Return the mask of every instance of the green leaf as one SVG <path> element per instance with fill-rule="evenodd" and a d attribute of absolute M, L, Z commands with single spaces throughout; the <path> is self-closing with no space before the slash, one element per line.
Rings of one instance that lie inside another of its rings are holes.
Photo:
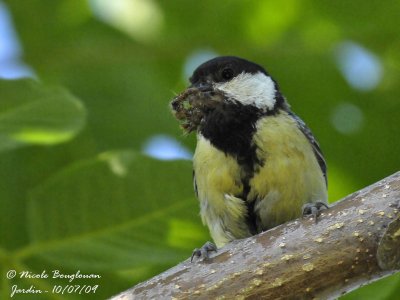
<path fill-rule="evenodd" d="M 380 280 L 366 286 L 358 289 L 340 298 L 342 300 L 356 300 L 360 299 L 367 300 L 390 300 L 397 299 L 400 291 L 400 285 L 399 287 L 400 279 L 400 274 L 398 273 Z"/>
<path fill-rule="evenodd" d="M 110 152 L 101 155 L 97 158 L 75 164 L 36 188 L 31 194 L 28 210 L 28 220 L 32 245 L 19 251 L 15 256 L 19 259 L 36 257 L 66 267 L 102 271 L 118 271 L 152 265 L 170 265 L 190 256 L 191 250 L 205 242 L 207 236 L 198 216 L 198 205 L 194 197 L 191 180 L 191 164 L 186 161 L 165 162 L 157 161 L 141 155 L 130 152 Z"/>
<path fill-rule="evenodd" d="M 80 101 L 64 89 L 58 87 L 52 88 L 46 87 L 32 80 L 24 79 L 22 80 L 8 81 L 0 80 L 0 91 L 1 95 L 0 108 L 0 151 L 7 150 L 25 145 L 33 144 L 42 145 L 51 145 L 67 141 L 74 137 L 82 128 L 85 122 L 85 109 Z"/>

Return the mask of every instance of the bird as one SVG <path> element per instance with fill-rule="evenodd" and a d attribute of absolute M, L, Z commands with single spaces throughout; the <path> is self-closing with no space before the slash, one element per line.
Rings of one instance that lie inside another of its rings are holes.
<path fill-rule="evenodd" d="M 327 166 L 319 144 L 306 124 L 292 111 L 288 102 L 281 92 L 278 84 L 261 65 L 235 56 L 219 56 L 199 65 L 190 78 L 191 85 L 171 102 L 171 108 L 176 118 L 182 122 L 182 128 L 188 133 L 195 131 L 197 135 L 197 142 L 193 160 L 193 177 L 194 189 L 199 201 L 201 219 L 208 228 L 214 243 L 208 241 L 203 247 L 193 250 L 192 261 L 194 256 L 208 259 L 210 253 L 234 240 L 246 238 L 302 216 L 311 214 L 316 218 L 321 210 L 327 208 Z"/>

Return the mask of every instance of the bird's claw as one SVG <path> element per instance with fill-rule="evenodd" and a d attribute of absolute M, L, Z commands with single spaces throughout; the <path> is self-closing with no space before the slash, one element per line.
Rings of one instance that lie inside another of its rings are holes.
<path fill-rule="evenodd" d="M 302 210 L 302 215 L 303 217 L 310 216 L 310 215 L 313 216 L 315 223 L 317 223 L 317 219 L 320 214 L 321 211 L 325 209 L 328 209 L 329 207 L 326 203 L 322 202 L 315 202 L 313 203 L 307 203 L 303 205 Z"/>
<path fill-rule="evenodd" d="M 208 252 L 215 251 L 217 251 L 217 249 L 216 245 L 208 241 L 200 248 L 198 248 L 194 249 L 191 258 L 191 262 L 192 262 L 194 257 L 202 257 L 204 261 L 209 259 L 209 255 Z"/>

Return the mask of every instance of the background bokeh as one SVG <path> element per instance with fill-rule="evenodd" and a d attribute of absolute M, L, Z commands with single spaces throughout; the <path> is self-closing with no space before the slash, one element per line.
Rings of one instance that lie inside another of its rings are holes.
<path fill-rule="evenodd" d="M 109 297 L 174 265 L 190 256 L 192 249 L 203 244 L 209 237 L 198 216 L 198 205 L 192 190 L 190 159 L 195 146 L 195 136 L 184 137 L 168 108 L 169 100 L 186 86 L 188 76 L 198 64 L 217 55 L 238 55 L 263 65 L 276 80 L 295 111 L 310 127 L 319 141 L 328 162 L 329 194 L 331 202 L 387 176 L 399 170 L 400 137 L 400 2 L 396 0 L 378 1 L 330 1 L 308 0 L 227 1 L 95 0 L 0 0 L 0 158 L 0 299 L 8 299 L 12 285 L 52 290 L 53 284 L 65 286 L 68 280 L 30 278 L 7 280 L 4 275 L 10 269 L 39 273 L 58 269 L 65 274 L 101 274 L 101 279 L 74 280 L 74 284 L 100 285 L 95 294 L 35 295 L 35 299 L 99 299 Z M 342 299 L 395 299 L 400 292 L 400 277 L 395 275 L 349 294 Z M 19 296 L 15 299 L 33 299 L 31 295 Z"/>

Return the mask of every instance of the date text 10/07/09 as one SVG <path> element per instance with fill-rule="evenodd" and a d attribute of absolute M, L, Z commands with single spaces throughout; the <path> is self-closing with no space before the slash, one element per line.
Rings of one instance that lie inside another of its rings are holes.
<path fill-rule="evenodd" d="M 83 294 L 96 293 L 97 288 L 98 290 L 99 285 L 64 285 L 66 286 L 58 285 L 54 285 L 51 291 L 39 289 L 32 285 L 28 288 L 20 288 L 16 285 L 11 286 L 11 292 L 10 296 L 12 297 L 17 294 L 35 294 L 50 293 L 48 292 L 55 294 Z"/>

